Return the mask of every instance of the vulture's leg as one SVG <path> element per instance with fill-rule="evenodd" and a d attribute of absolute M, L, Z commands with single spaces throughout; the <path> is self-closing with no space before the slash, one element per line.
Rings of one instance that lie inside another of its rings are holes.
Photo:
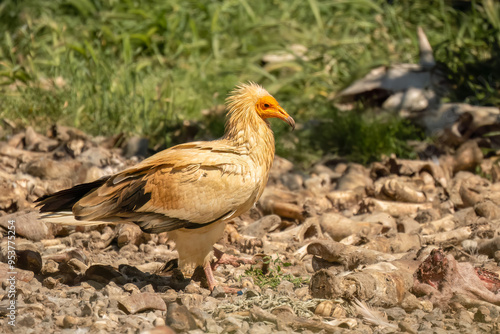
<path fill-rule="evenodd" d="M 226 264 L 231 265 L 234 267 L 238 267 L 242 264 L 253 264 L 257 263 L 254 260 L 241 258 L 231 255 L 226 254 L 214 247 L 214 255 L 217 259 L 218 260 L 212 263 L 212 267 L 214 270 L 218 266 L 222 264 Z"/>
<path fill-rule="evenodd" d="M 212 267 L 213 266 L 209 263 L 203 266 L 206 277 L 208 286 L 210 291 L 213 291 L 217 285 L 215 279 L 213 275 Z M 238 288 L 234 288 L 225 286 L 221 289 L 227 294 L 236 294 L 242 289 Z"/>
<path fill-rule="evenodd" d="M 228 255 L 222 252 L 214 247 L 214 255 L 217 259 L 217 261 L 211 263 L 207 263 L 203 265 L 203 267 L 207 281 L 207 284 L 210 291 L 213 291 L 217 284 L 215 279 L 213 275 L 213 270 L 219 265 L 224 264 L 228 264 L 233 266 L 238 267 L 242 264 L 255 264 L 255 261 L 248 259 L 241 259 L 235 256 Z M 224 292 L 234 294 L 241 290 L 239 288 L 223 287 Z"/>
<path fill-rule="evenodd" d="M 217 284 L 213 275 L 212 266 L 210 263 L 206 263 L 203 267 L 206 276 L 207 282 L 207 284 L 210 291 L 213 291 Z"/>
<path fill-rule="evenodd" d="M 225 254 L 219 250 L 214 247 L 214 255 L 217 259 L 217 261 L 210 263 L 204 264 L 203 267 L 207 281 L 207 284 L 210 291 L 213 291 L 217 284 L 213 275 L 213 270 L 219 265 L 224 264 L 228 264 L 233 266 L 238 267 L 242 264 L 255 264 L 255 261 L 248 259 L 241 259 L 235 256 Z M 223 287 L 224 292 L 229 293 L 236 293 L 241 289 L 237 288 Z"/>

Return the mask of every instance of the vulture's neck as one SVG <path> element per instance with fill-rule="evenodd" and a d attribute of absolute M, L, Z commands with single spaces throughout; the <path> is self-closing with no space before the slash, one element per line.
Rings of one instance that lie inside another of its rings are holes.
<path fill-rule="evenodd" d="M 239 153 L 247 155 L 257 164 L 269 170 L 274 159 L 275 147 L 274 137 L 268 121 L 262 119 L 253 109 L 253 107 L 233 106 L 230 110 L 229 116 L 227 121 L 225 134 L 223 138 L 231 143 Z"/>

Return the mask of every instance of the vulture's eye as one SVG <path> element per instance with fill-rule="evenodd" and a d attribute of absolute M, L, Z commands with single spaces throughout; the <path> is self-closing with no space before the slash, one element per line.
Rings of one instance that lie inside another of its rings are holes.
<path fill-rule="evenodd" d="M 269 104 L 265 103 L 264 106 L 265 108 L 269 108 L 271 106 Z"/>

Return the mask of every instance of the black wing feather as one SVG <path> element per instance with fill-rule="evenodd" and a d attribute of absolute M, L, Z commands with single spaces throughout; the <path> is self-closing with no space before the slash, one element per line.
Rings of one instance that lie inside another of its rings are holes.
<path fill-rule="evenodd" d="M 71 188 L 60 191 L 53 194 L 43 196 L 39 198 L 35 201 L 41 212 L 50 212 L 67 211 L 71 211 L 74 204 L 87 194 L 103 185 L 109 178 L 109 176 L 98 179 L 98 180 L 89 183 L 85 183 L 77 185 Z"/>

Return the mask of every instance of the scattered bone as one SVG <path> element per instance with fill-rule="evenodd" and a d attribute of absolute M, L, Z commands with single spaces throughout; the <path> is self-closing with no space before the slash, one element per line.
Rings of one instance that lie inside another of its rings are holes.
<path fill-rule="evenodd" d="M 295 204 L 298 199 L 294 193 L 281 190 L 274 188 L 266 188 L 259 202 L 263 208 L 264 212 L 271 214 L 275 214 L 279 216 L 284 218 L 288 218 L 301 221 L 304 219 L 303 212 L 304 211 L 299 205 Z"/>
<path fill-rule="evenodd" d="M 62 142 L 68 142 L 72 140 L 82 140 L 86 141 L 89 140 L 88 136 L 82 131 L 78 129 L 72 127 L 64 126 L 56 124 L 51 127 L 47 133 L 50 138 L 54 138 Z"/>
<path fill-rule="evenodd" d="M 51 159 L 40 159 L 28 162 L 23 169 L 26 173 L 43 179 L 55 179 L 66 178 L 72 180 L 74 184 L 83 182 L 86 178 L 88 167 L 82 164 L 81 162 L 73 160 L 63 161 L 55 161 Z"/>
<path fill-rule="evenodd" d="M 55 254 L 45 255 L 43 257 L 44 260 L 52 260 L 56 262 L 64 262 L 68 261 L 72 259 L 77 259 L 83 263 L 88 264 L 89 260 L 87 256 L 81 249 L 75 248 L 69 248 L 69 250 L 66 246 L 62 245 L 61 249 L 65 249 L 63 251 Z M 55 246 L 60 246 L 60 244 L 56 244 Z M 52 246 L 46 246 L 45 247 L 49 248 Z"/>
<path fill-rule="evenodd" d="M 125 311 L 129 314 L 133 314 L 147 311 L 154 310 L 166 311 L 167 309 L 166 305 L 162 298 L 158 294 L 152 293 L 140 293 L 134 294 L 119 301 L 119 306 Z"/>
<path fill-rule="evenodd" d="M 500 250 L 500 238 L 498 235 L 497 237 L 487 240 L 480 240 L 479 246 L 477 250 L 480 254 L 484 254 L 491 258 L 495 258 L 495 253 Z"/>
<path fill-rule="evenodd" d="M 399 178 L 391 178 L 384 182 L 379 190 L 377 195 L 382 199 L 387 199 L 396 201 L 400 202 L 415 203 L 422 203 L 427 202 L 427 199 L 425 193 L 418 189 L 413 182 Z"/>
<path fill-rule="evenodd" d="M 323 269 L 318 271 L 312 276 L 310 284 L 310 292 L 313 297 L 318 298 L 326 298 L 330 299 L 343 298 L 351 300 L 355 298 L 366 301 L 375 306 L 395 306 L 401 303 L 412 286 L 413 282 L 412 272 L 402 270 L 387 272 L 372 270 L 364 270 L 360 272 L 348 273 L 344 275 L 335 275 L 327 270 Z"/>
<path fill-rule="evenodd" d="M 446 232 L 451 231 L 456 228 L 456 223 L 453 215 L 448 215 L 444 217 L 443 218 L 426 223 L 427 224 L 423 224 L 422 223 L 420 232 L 423 236 L 424 235 L 434 234 L 440 232 Z"/>
<path fill-rule="evenodd" d="M 294 168 L 294 166 L 292 162 L 284 158 L 277 156 L 275 156 L 273 164 L 270 171 L 270 178 L 274 179 L 278 179 L 280 176 L 289 172 Z"/>
<path fill-rule="evenodd" d="M 47 153 L 27 151 L 13 147 L 4 142 L 0 143 L 0 156 L 5 156 L 15 158 L 20 160 L 23 162 L 44 158 L 48 156 L 48 154 Z"/>
<path fill-rule="evenodd" d="M 357 204 L 365 195 L 365 191 L 364 187 L 358 187 L 352 190 L 336 190 L 329 192 L 326 196 L 331 202 L 338 210 L 344 210 L 353 206 Z"/>
<path fill-rule="evenodd" d="M 16 282 L 19 281 L 30 282 L 34 277 L 34 273 L 31 271 L 20 269 L 15 267 L 15 265 L 11 265 L 6 263 L 0 262 L 0 283 L 4 284 L 7 280 L 12 278 L 13 277 L 14 277 Z"/>
<path fill-rule="evenodd" d="M 379 200 L 372 198 L 364 198 L 362 205 L 362 212 L 372 212 L 379 211 L 384 212 L 394 217 L 400 217 L 408 215 L 413 215 L 420 211 L 427 210 L 432 208 L 432 203 L 404 203 L 384 201 Z"/>
<path fill-rule="evenodd" d="M 141 242 L 142 235 L 143 233 L 139 226 L 131 224 L 120 224 L 118 228 L 117 237 L 117 243 L 120 248 L 126 245 L 131 244 L 138 246 Z"/>
<path fill-rule="evenodd" d="M 382 225 L 382 233 L 386 233 L 390 231 L 394 232 L 397 228 L 396 220 L 388 214 L 383 212 L 372 212 L 374 213 L 363 214 L 350 217 L 352 220 L 356 221 Z"/>
<path fill-rule="evenodd" d="M 467 226 L 468 227 L 461 227 L 454 230 L 428 235 L 423 235 L 422 238 L 423 242 L 427 244 L 437 244 L 437 245 L 445 243 L 459 244 L 462 241 L 469 238 L 472 234 L 472 228 Z"/>
<path fill-rule="evenodd" d="M 343 215 L 331 212 L 318 217 L 312 217 L 307 219 L 306 222 L 313 224 L 319 224 L 320 227 L 323 234 L 334 240 L 339 241 L 353 234 L 374 235 L 381 233 L 384 227 L 381 223 L 375 222 L 369 222 L 357 221 L 344 217 Z"/>
<path fill-rule="evenodd" d="M 423 126 L 427 133 L 432 136 L 438 136 L 441 141 L 448 143 L 456 143 L 460 144 L 467 140 L 475 131 L 493 124 L 497 124 L 500 116 L 500 110 L 496 107 L 475 106 L 463 103 L 443 103 L 436 108 L 425 112 L 415 119 L 417 123 Z M 463 132 L 459 131 L 460 128 L 467 130 Z"/>
<path fill-rule="evenodd" d="M 363 264 L 371 264 L 383 261 L 393 261 L 404 256 L 406 254 L 392 254 L 384 253 L 369 249 L 348 245 L 342 244 L 332 240 L 329 241 L 313 242 L 308 245 L 307 249 L 308 253 L 313 255 L 318 256 L 327 261 L 341 264 L 347 270 L 352 270 Z"/>
<path fill-rule="evenodd" d="M 36 133 L 32 127 L 27 127 L 25 133 L 24 141 L 25 143 L 25 149 L 31 151 L 43 152 L 47 152 L 51 151 L 56 148 L 60 143 L 56 140 L 50 139 L 40 134 Z"/>
<path fill-rule="evenodd" d="M 398 220 L 397 225 L 397 229 L 398 233 L 405 233 L 412 234 L 416 233 L 421 230 L 421 225 L 414 219 L 410 217 L 403 217 Z"/>
<path fill-rule="evenodd" d="M 260 248 L 263 246 L 262 237 L 264 236 L 258 237 L 260 238 L 240 234 L 236 229 L 233 224 L 227 224 L 225 228 L 225 232 L 228 237 L 228 241 L 231 243 L 235 243 L 241 247 L 245 251 L 251 253 L 255 253 L 256 248 Z M 272 217 L 271 215 L 266 217 Z"/>
<path fill-rule="evenodd" d="M 279 317 L 260 308 L 255 305 L 250 311 L 251 318 L 255 321 L 265 321 L 277 324 L 281 322 L 285 325 L 295 330 L 307 330 L 318 331 L 333 332 L 333 331 L 342 333 L 341 328 L 330 325 L 326 323 L 320 321 L 316 321 L 308 319 L 300 318 L 292 314 L 285 314 Z"/>
<path fill-rule="evenodd" d="M 369 172 L 366 168 L 361 165 L 357 164 L 349 164 L 347 168 L 342 175 L 337 181 L 336 190 L 346 191 L 350 190 L 354 190 L 359 191 L 357 188 L 361 187 L 363 189 L 372 185 L 374 183 L 369 176 Z"/>
<path fill-rule="evenodd" d="M 405 176 L 412 176 L 420 174 L 425 172 L 431 175 L 437 183 L 446 188 L 449 180 L 452 178 L 450 172 L 444 169 L 433 161 L 412 160 L 408 160 L 392 158 L 386 162 L 389 172 Z"/>
<path fill-rule="evenodd" d="M 301 244 L 307 239 L 314 238 L 323 238 L 323 234 L 322 229 L 320 225 L 317 220 L 311 219 L 307 219 L 304 223 L 300 225 L 286 230 L 281 232 L 268 234 L 269 239 L 274 242 L 290 242 L 295 241 Z"/>
<path fill-rule="evenodd" d="M 15 230 L 16 235 L 24 237 L 30 240 L 36 241 L 52 237 L 52 232 L 50 228 L 44 223 L 39 220 L 39 213 L 36 211 L 29 210 L 27 211 L 22 211 L 18 212 L 8 215 L 0 217 L 0 226 L 8 231 L 12 225 L 8 222 L 14 222 Z"/>
<path fill-rule="evenodd" d="M 476 214 L 481 217 L 484 217 L 490 220 L 500 219 L 500 209 L 498 205 L 494 203 L 490 200 L 485 200 L 475 204 L 474 209 Z"/>
<path fill-rule="evenodd" d="M 365 248 L 380 252 L 392 254 L 405 253 L 411 250 L 417 250 L 421 248 L 423 244 L 423 238 L 418 234 L 397 233 L 396 235 L 390 236 L 381 236 L 374 238 L 367 243 L 362 246 Z"/>

